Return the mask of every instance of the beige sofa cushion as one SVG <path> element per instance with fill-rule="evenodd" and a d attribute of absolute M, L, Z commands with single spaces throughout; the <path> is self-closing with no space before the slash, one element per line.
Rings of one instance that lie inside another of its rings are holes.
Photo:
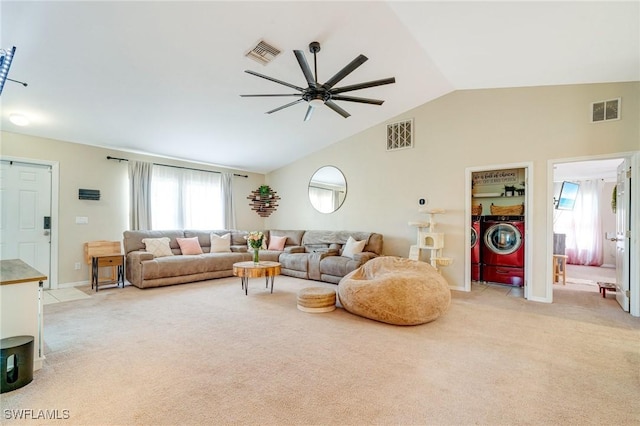
<path fill-rule="evenodd" d="M 170 243 L 170 238 L 166 237 L 162 237 L 158 238 L 148 238 L 142 239 L 143 244 L 144 243 L 146 251 L 152 253 L 154 257 L 158 257 L 173 256 L 169 243 Z"/>
<path fill-rule="evenodd" d="M 231 233 L 227 233 L 221 236 L 217 234 L 212 232 L 210 235 L 210 240 L 211 244 L 210 253 L 229 252 L 231 251 L 230 244 L 231 246 Z"/>

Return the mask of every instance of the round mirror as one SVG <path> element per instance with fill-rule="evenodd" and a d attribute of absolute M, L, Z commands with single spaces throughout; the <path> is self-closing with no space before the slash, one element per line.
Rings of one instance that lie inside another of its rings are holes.
<path fill-rule="evenodd" d="M 317 170 L 313 175 L 309 183 L 308 190 L 309 199 L 314 208 L 321 213 L 331 213 L 337 210 L 343 203 L 346 197 L 347 189 L 346 180 L 342 172 L 337 168 L 333 166 L 324 166 Z"/>

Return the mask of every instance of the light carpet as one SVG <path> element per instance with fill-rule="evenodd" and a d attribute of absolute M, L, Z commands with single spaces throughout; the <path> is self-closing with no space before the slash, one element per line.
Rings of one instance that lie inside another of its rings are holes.
<path fill-rule="evenodd" d="M 46 361 L 29 386 L 1 395 L 2 424 L 154 425 L 199 424 L 350 424 L 375 424 L 492 425 L 525 424 L 628 425 L 640 423 L 640 320 L 622 312 L 612 299 L 586 292 L 579 297 L 592 298 L 588 307 L 572 304 L 570 291 L 554 288 L 554 304 L 542 304 L 500 294 L 491 287 L 478 287 L 470 293 L 453 292 L 450 310 L 436 321 L 418 326 L 393 326 L 355 316 L 341 309 L 319 315 L 296 310 L 296 292 L 307 286 L 336 286 L 279 276 L 271 295 L 260 278 L 250 280 L 248 297 L 240 289 L 240 279 L 231 278 L 146 290 L 133 287 L 107 289 L 84 299 L 45 306 Z M 26 411 L 67 413 L 67 420 L 16 420 L 14 414 Z"/>

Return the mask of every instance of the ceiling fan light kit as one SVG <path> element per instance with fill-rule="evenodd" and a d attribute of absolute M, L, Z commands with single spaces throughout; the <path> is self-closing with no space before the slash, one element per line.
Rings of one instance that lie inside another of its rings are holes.
<path fill-rule="evenodd" d="M 314 68 L 313 73 L 302 50 L 293 51 L 308 85 L 307 89 L 249 70 L 244 70 L 247 73 L 291 88 L 299 92 L 290 94 L 265 94 L 239 95 L 243 97 L 300 97 L 296 100 L 265 113 L 270 114 L 304 101 L 309 105 L 303 121 L 309 120 L 314 109 L 320 106 L 325 105 L 345 118 L 350 117 L 349 113 L 337 105 L 334 101 L 344 101 L 378 105 L 382 105 L 383 100 L 341 95 L 341 93 L 394 83 L 394 77 L 340 87 L 333 87 L 369 59 L 361 54 L 323 84 L 319 84 L 317 80 L 317 66 L 316 55 L 320 50 L 320 44 L 314 41 L 309 44 L 309 50 L 314 56 Z"/>

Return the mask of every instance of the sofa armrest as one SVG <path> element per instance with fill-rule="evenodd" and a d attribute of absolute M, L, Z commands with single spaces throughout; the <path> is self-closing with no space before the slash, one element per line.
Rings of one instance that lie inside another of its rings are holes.
<path fill-rule="evenodd" d="M 370 260 L 376 257 L 378 257 L 378 254 L 371 252 L 362 252 L 360 253 L 355 253 L 353 259 L 353 260 L 361 263 L 365 263 Z"/>
<path fill-rule="evenodd" d="M 289 247 L 284 247 L 284 252 L 287 253 L 305 253 L 305 248 L 302 246 L 287 246 Z"/>
<path fill-rule="evenodd" d="M 143 261 L 149 260 L 153 260 L 154 258 L 153 254 L 149 252 L 143 251 L 132 251 L 127 254 L 127 261 L 131 263 L 140 263 Z"/>
<path fill-rule="evenodd" d="M 320 257 L 323 258 L 327 256 L 337 256 L 341 255 L 339 249 L 335 248 L 324 248 L 320 249 L 314 249 L 310 252 L 315 253 L 320 253 L 324 256 Z"/>
<path fill-rule="evenodd" d="M 153 253 L 140 250 L 138 251 L 132 251 L 126 254 L 126 263 L 125 272 L 126 278 L 129 282 L 137 287 L 142 287 L 142 262 L 152 260 L 154 259 Z"/>

